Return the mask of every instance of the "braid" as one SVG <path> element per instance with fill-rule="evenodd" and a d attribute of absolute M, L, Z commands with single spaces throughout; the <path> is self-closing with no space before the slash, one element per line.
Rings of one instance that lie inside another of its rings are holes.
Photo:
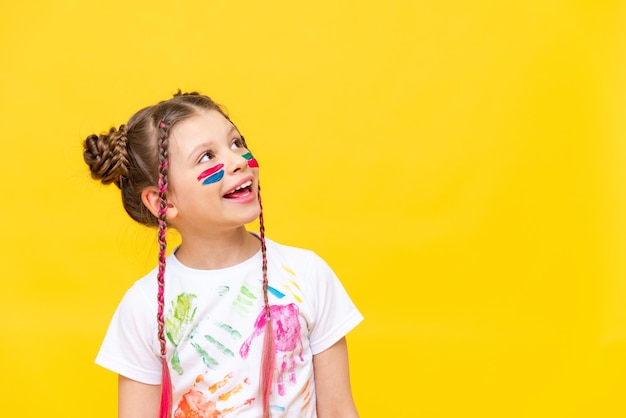
<path fill-rule="evenodd" d="M 270 311 L 268 297 L 268 286 L 269 288 L 267 273 L 267 255 L 265 237 L 265 231 L 263 215 L 262 201 L 260 193 L 261 188 L 259 184 L 258 189 L 258 200 L 260 209 L 259 218 L 259 227 L 261 244 L 262 260 L 262 269 L 264 301 L 265 309 L 267 318 L 270 319 Z"/>
<path fill-rule="evenodd" d="M 111 127 L 107 133 L 103 133 L 99 135 L 92 134 L 87 137 L 83 144 L 84 150 L 83 157 L 90 169 L 92 178 L 99 180 L 104 184 L 115 183 L 121 190 L 123 179 L 128 178 L 129 174 L 129 157 L 127 147 L 128 142 L 126 125 L 121 125 L 118 131 L 115 127 Z"/>
<path fill-rule="evenodd" d="M 158 330 L 158 337 L 160 345 L 160 353 L 163 367 L 162 380 L 162 392 L 161 399 L 160 418 L 169 418 L 171 411 L 171 403 L 172 393 L 171 380 L 167 364 L 166 349 L 164 309 L 164 298 L 165 282 L 164 278 L 166 263 L 166 251 L 167 243 L 166 239 L 167 229 L 166 217 L 167 205 L 168 171 L 169 160 L 168 157 L 168 130 L 167 126 L 162 120 L 158 122 L 159 142 L 159 172 L 158 185 L 159 203 L 158 224 L 159 228 L 158 235 L 159 250 L 158 259 L 158 271 L 157 275 L 158 289 L 158 310 L 157 314 Z"/>
<path fill-rule="evenodd" d="M 129 174 L 129 158 L 127 148 L 127 129 L 126 125 L 120 125 L 118 132 L 118 139 L 113 148 L 113 154 L 119 158 L 117 162 L 119 173 L 120 171 L 119 178 L 114 182 L 121 190 L 123 181 L 128 178 Z"/>
<path fill-rule="evenodd" d="M 273 375 L 275 367 L 275 356 L 273 328 L 271 320 L 271 311 L 269 303 L 268 294 L 269 284 L 267 274 L 267 255 L 262 203 L 260 192 L 260 184 L 258 187 L 258 201 L 260 209 L 259 218 L 259 228 L 261 245 L 264 307 L 266 316 L 266 323 L 262 355 L 261 384 L 263 407 L 263 418 L 270 418 L 269 404 L 271 389 L 273 381 Z"/>

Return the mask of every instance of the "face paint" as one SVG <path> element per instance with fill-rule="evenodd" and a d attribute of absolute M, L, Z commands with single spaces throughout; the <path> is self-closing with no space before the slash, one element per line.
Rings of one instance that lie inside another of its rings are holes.
<path fill-rule="evenodd" d="M 250 152 L 246 152 L 248 153 L 242 155 L 243 158 L 247 160 L 248 166 L 252 168 L 256 168 L 259 167 L 257 160 L 254 158 Z"/>
<path fill-rule="evenodd" d="M 220 181 L 224 175 L 223 164 L 219 164 L 210 168 L 201 173 L 198 177 L 198 181 L 202 181 L 202 184 L 205 185 L 211 184 Z"/>

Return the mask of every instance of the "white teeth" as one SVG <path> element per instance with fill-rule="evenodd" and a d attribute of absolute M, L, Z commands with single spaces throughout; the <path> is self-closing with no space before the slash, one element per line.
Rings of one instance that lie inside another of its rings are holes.
<path fill-rule="evenodd" d="M 237 191 L 250 186 L 252 183 L 252 181 L 248 181 L 235 188 L 232 192 Z"/>

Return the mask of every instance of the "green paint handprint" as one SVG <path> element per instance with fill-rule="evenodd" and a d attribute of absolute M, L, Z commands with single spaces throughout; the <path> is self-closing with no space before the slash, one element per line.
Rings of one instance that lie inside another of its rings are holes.
<path fill-rule="evenodd" d="M 172 367 L 179 375 L 183 375 L 183 370 L 180 364 L 177 348 L 183 337 L 186 326 L 192 323 L 197 309 L 193 304 L 196 295 L 188 293 L 183 293 L 178 296 L 176 300 L 172 302 L 172 306 L 165 317 L 165 330 L 168 340 L 173 344 L 175 348 L 171 358 L 171 363 Z"/>

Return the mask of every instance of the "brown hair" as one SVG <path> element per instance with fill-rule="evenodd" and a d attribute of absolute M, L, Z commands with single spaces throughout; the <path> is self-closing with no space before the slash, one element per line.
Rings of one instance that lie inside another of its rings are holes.
<path fill-rule="evenodd" d="M 134 114 L 127 123 L 122 125 L 117 129 L 113 127 L 106 133 L 89 135 L 84 142 L 84 159 L 90 169 L 92 178 L 106 184 L 115 183 L 121 190 L 123 206 L 132 219 L 147 226 L 158 226 L 157 218 L 142 204 L 141 193 L 146 187 L 157 186 L 159 174 L 159 122 L 165 123 L 169 130 L 178 122 L 183 120 L 202 110 L 217 110 L 228 118 L 224 111 L 209 97 L 195 92 L 183 93 L 179 92 L 170 99 L 143 109 Z"/>

